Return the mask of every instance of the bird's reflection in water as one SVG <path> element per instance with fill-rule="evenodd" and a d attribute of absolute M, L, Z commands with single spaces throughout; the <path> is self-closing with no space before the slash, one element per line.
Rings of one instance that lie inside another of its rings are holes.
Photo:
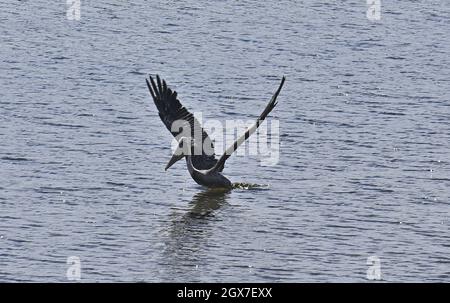
<path fill-rule="evenodd" d="M 202 192 L 200 192 L 194 195 L 190 203 L 190 210 L 186 214 L 187 216 L 200 218 L 206 216 L 207 216 L 217 210 L 226 203 L 227 197 L 230 191 L 229 189 L 209 189 Z"/>
<path fill-rule="evenodd" d="M 173 213 L 171 233 L 174 236 L 180 233 L 184 233 L 188 231 L 190 233 L 199 233 L 205 231 L 204 225 L 213 219 L 216 212 L 223 206 L 227 204 L 227 200 L 230 190 L 226 189 L 208 189 L 194 195 L 188 205 L 188 208 L 182 213 L 177 212 Z"/>
<path fill-rule="evenodd" d="M 187 208 L 180 213 L 180 209 L 176 209 L 171 215 L 171 224 L 168 230 L 168 237 L 165 242 L 165 248 L 162 255 L 164 260 L 165 270 L 169 277 L 179 277 L 188 274 L 191 280 L 195 281 L 195 277 L 201 273 L 195 268 L 202 265 L 208 257 L 209 239 L 214 231 L 214 223 L 218 220 L 216 215 L 218 210 L 227 204 L 227 200 L 230 190 L 207 189 L 194 195 L 189 203 Z"/>

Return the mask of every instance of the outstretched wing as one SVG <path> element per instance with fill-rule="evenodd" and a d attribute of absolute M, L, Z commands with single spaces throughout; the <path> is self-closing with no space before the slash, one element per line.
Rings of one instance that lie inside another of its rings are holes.
<path fill-rule="evenodd" d="M 234 142 L 231 146 L 227 148 L 223 155 L 221 156 L 213 169 L 214 170 L 222 171 L 224 167 L 224 163 L 239 146 L 248 139 L 251 134 L 253 134 L 260 125 L 277 104 L 276 100 L 282 88 L 285 81 L 285 77 L 283 76 L 280 84 L 277 90 L 272 97 L 270 101 L 262 113 L 253 125 L 247 129 L 247 131 Z"/>
<path fill-rule="evenodd" d="M 214 146 L 212 141 L 208 135 L 201 126 L 197 119 L 183 106 L 177 98 L 177 92 L 168 88 L 166 82 L 160 79 L 159 75 L 156 75 L 156 83 L 150 75 L 146 81 L 148 88 L 159 113 L 159 115 L 162 121 L 175 138 L 182 133 L 184 127 L 189 127 L 191 138 L 195 138 L 201 134 L 202 142 L 202 155 L 194 155 L 192 160 L 194 165 L 197 169 L 208 169 L 213 167 L 217 161 L 214 154 Z M 171 128 L 175 121 L 176 123 L 176 128 Z M 195 132 L 200 132 L 196 137 Z"/>

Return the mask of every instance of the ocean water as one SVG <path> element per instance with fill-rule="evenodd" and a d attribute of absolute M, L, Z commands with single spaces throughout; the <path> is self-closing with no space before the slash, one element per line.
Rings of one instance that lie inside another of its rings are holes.
<path fill-rule="evenodd" d="M 66 262 L 70 256 L 80 261 L 80 282 L 367 282 L 371 258 L 379 260 L 381 281 L 394 282 L 450 281 L 450 36 L 450 1 L 381 1 L 381 20 L 368 20 L 366 1 L 132 1 L 81 1 L 80 20 L 68 20 L 66 1 L 4 1 L 0 4 L 0 180 L 0 281 L 66 282 L 72 265 Z M 279 162 L 274 166 L 260 166 L 261 156 L 231 156 L 223 172 L 231 181 L 258 184 L 260 188 L 239 188 L 226 192 L 208 191 L 192 181 L 182 161 L 165 172 L 164 167 L 170 157 L 171 136 L 161 122 L 145 85 L 146 75 L 161 74 L 189 110 L 203 114 L 203 120 L 256 119 L 284 75 L 288 78 L 268 121 L 280 121 Z"/>

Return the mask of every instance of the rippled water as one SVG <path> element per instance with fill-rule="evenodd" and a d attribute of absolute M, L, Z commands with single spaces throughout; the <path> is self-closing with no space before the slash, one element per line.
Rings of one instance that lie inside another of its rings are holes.
<path fill-rule="evenodd" d="M 449 200 L 450 196 L 450 69 L 450 1 L 382 1 L 381 21 L 375 22 L 366 19 L 366 1 L 183 1 L 133 1 L 133 5 L 115 1 L 81 1 L 81 21 L 67 21 L 65 1 L 5 1 L 0 4 L 1 36 L 0 59 L 0 128 L 0 281 L 66 281 L 67 257 L 76 255 L 81 260 L 81 281 L 195 281 L 255 282 L 366 281 L 367 257 L 379 256 L 383 281 L 448 281 L 450 276 Z M 161 74 L 178 92 L 181 100 L 188 108 L 203 113 L 203 119 L 253 119 L 260 113 L 284 74 L 288 78 L 271 118 L 280 120 L 280 164 L 270 167 L 260 166 L 258 157 L 230 157 L 224 172 L 232 181 L 265 185 L 256 189 L 236 189 L 229 192 L 206 191 L 190 178 L 183 162 L 164 172 L 170 153 L 171 136 L 161 123 L 143 80 L 148 73 Z"/>

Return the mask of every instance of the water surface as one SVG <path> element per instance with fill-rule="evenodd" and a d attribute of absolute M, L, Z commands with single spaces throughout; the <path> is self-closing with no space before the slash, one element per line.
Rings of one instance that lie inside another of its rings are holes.
<path fill-rule="evenodd" d="M 383 281 L 448 281 L 450 274 L 450 200 L 450 71 L 450 3 L 446 1 L 382 1 L 381 21 L 373 22 L 366 18 L 366 1 L 142 1 L 127 3 L 112 1 L 82 1 L 80 21 L 67 21 L 65 1 L 5 1 L 0 5 L 1 35 L 0 60 L 0 172 L 0 281 L 66 281 L 67 257 L 76 255 L 81 259 L 81 281 L 212 282 L 355 282 L 366 281 L 367 257 L 380 257 Z M 167 172 L 163 169 L 170 156 L 171 137 L 158 117 L 144 82 L 147 73 L 161 74 L 176 91 L 185 107 L 203 113 L 203 119 L 254 119 L 262 110 L 284 74 L 287 80 L 271 118 L 280 120 L 280 160 L 277 166 L 262 167 L 258 156 L 229 158 L 224 173 L 233 181 L 265 185 L 260 189 L 237 189 L 227 192 L 210 192 L 195 184 L 181 161 Z"/>

